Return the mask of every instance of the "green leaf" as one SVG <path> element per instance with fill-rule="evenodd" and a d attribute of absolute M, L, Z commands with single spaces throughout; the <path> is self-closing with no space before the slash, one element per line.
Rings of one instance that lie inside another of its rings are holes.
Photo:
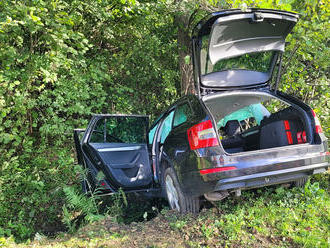
<path fill-rule="evenodd" d="M 191 59 L 190 55 L 186 55 L 188 56 L 185 56 L 184 61 L 185 59 L 185 64 L 189 65 L 190 63 L 190 59 Z"/>

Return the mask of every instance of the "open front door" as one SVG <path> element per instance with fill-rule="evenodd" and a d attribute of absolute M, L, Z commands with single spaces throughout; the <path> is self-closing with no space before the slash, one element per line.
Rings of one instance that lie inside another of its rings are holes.
<path fill-rule="evenodd" d="M 148 116 L 126 115 L 94 115 L 86 131 L 82 144 L 83 155 L 87 165 L 90 170 L 94 171 L 95 182 L 99 180 L 95 174 L 104 174 L 103 185 L 109 186 L 112 191 L 116 191 L 120 188 L 128 190 L 132 190 L 146 187 L 150 185 L 152 181 L 152 171 L 150 165 L 147 143 Z"/>

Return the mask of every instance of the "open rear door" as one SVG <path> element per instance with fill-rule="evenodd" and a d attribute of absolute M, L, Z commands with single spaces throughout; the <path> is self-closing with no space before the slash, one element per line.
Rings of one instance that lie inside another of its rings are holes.
<path fill-rule="evenodd" d="M 108 187 L 113 191 L 117 191 L 120 188 L 127 190 L 131 190 L 148 187 L 152 181 L 152 171 L 150 165 L 147 143 L 148 116 L 128 115 L 94 115 L 85 133 L 82 143 L 82 152 L 88 168 L 92 171 L 93 177 L 96 183 L 102 181 L 101 185 Z M 104 175 L 104 178 L 99 179 L 97 175 Z"/>
<path fill-rule="evenodd" d="M 194 29 L 192 38 L 193 50 L 194 73 L 199 95 L 205 95 L 213 93 L 215 91 L 248 89 L 268 86 L 271 82 L 273 72 L 279 57 L 285 51 L 285 40 L 287 36 L 291 31 L 298 20 L 298 14 L 291 12 L 267 9 L 256 9 L 252 8 L 245 11 L 239 9 L 231 10 L 224 10 L 217 12 L 211 14 L 200 22 Z"/>

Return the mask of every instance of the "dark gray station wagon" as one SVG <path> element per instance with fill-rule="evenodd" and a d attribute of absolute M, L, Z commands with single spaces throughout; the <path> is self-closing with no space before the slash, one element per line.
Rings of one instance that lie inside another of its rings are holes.
<path fill-rule="evenodd" d="M 309 175 L 325 172 L 329 165 L 329 155 L 327 141 L 317 117 L 313 110 L 298 99 L 277 90 L 280 77 L 282 54 L 285 49 L 285 40 L 299 18 L 295 13 L 265 9 L 249 9 L 244 12 L 240 10 L 229 10 L 213 13 L 201 21 L 194 30 L 192 38 L 194 74 L 197 95 L 184 96 L 171 106 L 149 127 L 148 116 L 130 115 L 94 115 L 86 130 L 76 129 L 74 133 L 79 163 L 88 170 L 88 175 L 82 186 L 85 191 L 101 187 L 105 193 L 116 193 L 120 189 L 126 192 L 138 192 L 149 195 L 166 197 L 171 208 L 181 212 L 198 212 L 200 207 L 200 199 L 204 197 L 211 201 L 221 200 L 233 191 L 238 195 L 245 189 L 292 182 L 296 186 L 303 186 Z"/>

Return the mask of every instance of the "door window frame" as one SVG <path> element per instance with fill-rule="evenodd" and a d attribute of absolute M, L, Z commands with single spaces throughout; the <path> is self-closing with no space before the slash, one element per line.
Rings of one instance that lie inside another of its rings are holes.
<path fill-rule="evenodd" d="M 114 114 L 97 114 L 92 117 L 94 119 L 89 125 L 86 130 L 85 135 L 83 139 L 83 143 L 90 143 L 90 140 L 94 129 L 99 120 L 102 120 L 103 118 L 104 125 L 103 123 L 104 127 L 103 132 L 105 132 L 105 128 L 106 122 L 104 121 L 105 119 L 115 117 L 113 118 L 128 117 L 144 118 L 146 122 L 146 133 L 145 144 L 148 144 L 148 140 L 149 122 L 149 116 L 147 115 L 137 115 L 131 114 L 133 115 Z M 122 144 L 131 144 L 126 142 Z M 112 143 L 110 142 L 103 142 L 106 143 Z"/>

